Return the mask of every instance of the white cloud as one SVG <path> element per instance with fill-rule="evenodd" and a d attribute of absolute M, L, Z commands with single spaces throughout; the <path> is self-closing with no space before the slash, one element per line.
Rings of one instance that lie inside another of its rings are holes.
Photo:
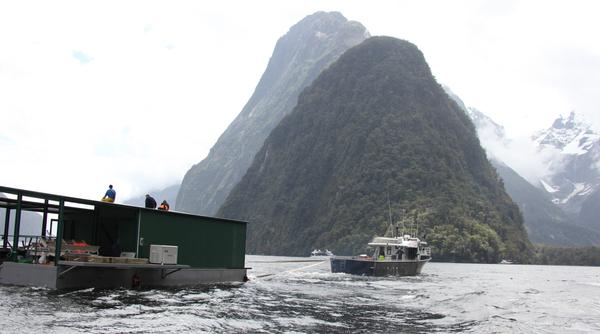
<path fill-rule="evenodd" d="M 78 60 L 81 64 L 85 64 L 90 62 L 93 58 L 83 52 L 78 50 L 74 50 L 72 54 L 75 59 Z"/>
<path fill-rule="evenodd" d="M 533 185 L 539 185 L 539 180 L 544 177 L 552 174 L 554 170 L 559 170 L 562 162 L 560 151 L 549 147 L 541 150 L 537 147 L 530 137 L 522 136 L 509 139 L 498 137 L 494 128 L 490 127 L 478 128 L 478 133 L 481 143 L 489 157 L 503 162 L 514 170 L 520 175 L 529 181 Z"/>

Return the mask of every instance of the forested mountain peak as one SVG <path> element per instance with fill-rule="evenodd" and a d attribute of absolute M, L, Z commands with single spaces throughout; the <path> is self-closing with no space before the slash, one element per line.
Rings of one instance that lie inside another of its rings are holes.
<path fill-rule="evenodd" d="M 362 251 L 373 235 L 383 234 L 389 224 L 387 202 L 389 197 L 394 220 L 408 217 L 419 224 L 419 234 L 432 244 L 437 259 L 494 262 L 503 257 L 523 259 L 529 255 L 530 247 L 517 206 L 510 200 L 478 141 L 473 124 L 435 81 L 421 51 L 409 42 L 389 37 L 373 37 L 350 49 L 326 70 L 299 96 L 297 106 L 270 134 L 245 175 L 229 196 L 219 212 L 221 216 L 250 220 L 247 246 L 248 252 L 284 255 L 306 255 L 312 248 L 327 248 L 343 255 Z"/>
<path fill-rule="evenodd" d="M 362 24 L 348 20 L 338 12 L 318 12 L 303 19 L 292 27 L 277 42 L 271 58 L 253 94 L 241 112 L 220 137 L 205 159 L 195 165 L 186 173 L 177 196 L 177 210 L 204 215 L 213 215 L 223 202 L 231 190 L 244 174 L 267 136 L 283 117 L 291 112 L 297 101 L 298 94 L 315 79 L 320 72 L 334 61 L 347 49 L 363 41 L 369 34 Z"/>

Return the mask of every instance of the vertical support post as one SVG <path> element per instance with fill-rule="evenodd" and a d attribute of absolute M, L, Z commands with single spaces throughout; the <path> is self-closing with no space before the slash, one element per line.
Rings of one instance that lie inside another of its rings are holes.
<path fill-rule="evenodd" d="M 17 254 L 19 237 L 20 227 L 21 214 L 22 198 L 22 194 L 18 194 L 17 197 L 16 213 L 15 215 L 14 228 L 13 243 L 12 250 L 13 260 L 17 260 Z"/>
<path fill-rule="evenodd" d="M 142 210 L 140 209 L 138 209 L 138 220 L 137 229 L 136 248 L 136 258 L 139 258 L 140 256 L 139 250 L 140 246 L 140 236 L 141 224 L 141 220 Z"/>
<path fill-rule="evenodd" d="M 45 199 L 44 204 L 44 208 L 42 222 L 42 227 L 41 236 L 44 237 L 46 236 L 47 221 L 48 213 L 48 207 L 49 203 L 48 199 Z"/>
<path fill-rule="evenodd" d="M 5 223 L 4 227 L 3 244 L 3 248 L 6 249 L 8 245 L 9 227 L 10 219 L 10 215 L 11 209 L 7 207 L 5 211 Z"/>
<path fill-rule="evenodd" d="M 98 236 L 98 230 L 99 226 L 98 223 L 99 219 L 98 212 L 98 207 L 96 206 L 94 206 L 93 218 L 92 243 L 96 245 L 100 245 L 100 242 Z"/>
<path fill-rule="evenodd" d="M 50 225 L 49 232 L 50 230 L 50 235 L 52 235 L 53 227 L 54 220 L 55 221 L 59 221 L 56 219 L 51 219 L 50 221 Z"/>
<path fill-rule="evenodd" d="M 55 243 L 55 255 L 54 266 L 58 266 L 59 259 L 60 259 L 63 234 L 64 222 L 64 199 L 61 198 L 59 201 L 59 210 L 57 227 L 57 231 Z"/>

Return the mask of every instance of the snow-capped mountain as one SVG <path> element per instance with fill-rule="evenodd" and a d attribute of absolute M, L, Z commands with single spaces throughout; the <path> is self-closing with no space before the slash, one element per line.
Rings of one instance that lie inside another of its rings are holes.
<path fill-rule="evenodd" d="M 594 192 L 598 187 L 598 182 L 584 181 L 596 179 L 600 168 L 594 169 L 594 161 L 599 165 L 598 152 L 600 137 L 574 115 L 556 120 L 550 129 L 537 133 L 532 140 L 527 138 L 517 141 L 508 138 L 503 127 L 475 108 L 467 107 L 462 100 L 447 87 L 444 88 L 449 97 L 457 103 L 471 119 L 476 127 L 481 144 L 486 150 L 488 157 L 504 182 L 506 190 L 521 210 L 530 240 L 535 243 L 560 246 L 584 246 L 600 244 L 600 223 L 596 217 L 600 217 L 600 191 Z M 564 210 L 566 202 L 570 205 L 579 202 L 580 210 L 575 208 L 571 211 Z M 526 172 L 529 177 L 527 181 L 523 176 Z M 569 184 L 570 178 L 577 181 Z M 509 161 L 515 169 L 508 166 Z M 570 176 L 570 172 L 577 176 Z"/>
<path fill-rule="evenodd" d="M 562 115 L 554 121 L 553 125 L 548 129 L 538 132 L 533 138 L 536 143 L 541 146 L 551 146 L 561 150 L 563 154 L 583 155 L 590 151 L 600 138 L 600 134 L 595 133 L 592 129 L 590 125 L 577 118 L 575 112 L 571 112 L 568 118 L 565 119 Z"/>
<path fill-rule="evenodd" d="M 550 194 L 554 202 L 567 212 L 578 215 L 583 204 L 594 193 L 600 190 L 600 135 L 596 132 L 573 112 L 566 118 L 562 116 L 555 120 L 549 129 L 538 132 L 533 138 L 540 150 L 555 150 L 556 152 L 549 161 L 549 173 L 540 179 L 540 183 L 543 189 Z"/>

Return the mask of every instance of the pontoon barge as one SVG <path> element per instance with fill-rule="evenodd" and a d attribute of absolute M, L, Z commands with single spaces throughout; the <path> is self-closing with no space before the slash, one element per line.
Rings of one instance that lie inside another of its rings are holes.
<path fill-rule="evenodd" d="M 169 212 L 19 189 L 0 186 L 0 207 L 5 209 L 3 241 L 0 251 L 4 261 L 0 266 L 0 284 L 48 287 L 52 289 L 158 287 L 192 286 L 202 284 L 224 282 L 242 282 L 246 280 L 245 255 L 246 222 L 174 212 Z M 38 212 L 40 220 L 40 234 L 36 236 L 20 236 L 21 215 L 25 211 Z"/>

